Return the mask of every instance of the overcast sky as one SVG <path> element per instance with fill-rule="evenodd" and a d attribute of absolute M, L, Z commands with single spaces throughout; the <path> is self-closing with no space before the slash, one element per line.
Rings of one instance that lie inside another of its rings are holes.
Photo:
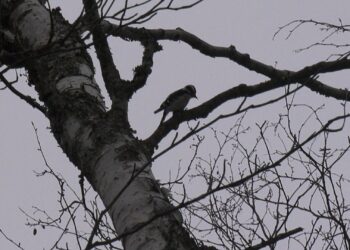
<path fill-rule="evenodd" d="M 345 24 L 350 23 L 349 16 L 350 2 L 345 0 L 295 0 L 291 1 L 281 0 L 243 0 L 239 1 L 229 0 L 207 0 L 190 10 L 175 12 L 163 12 L 144 26 L 151 28 L 173 28 L 180 27 L 215 45 L 225 46 L 234 45 L 239 51 L 249 53 L 253 58 L 282 69 L 296 70 L 306 65 L 325 59 L 335 51 L 324 48 L 315 48 L 302 53 L 295 53 L 295 50 L 320 40 L 323 36 L 314 26 L 306 26 L 297 31 L 289 40 L 284 40 L 288 32 L 283 32 L 273 40 L 273 35 L 279 27 L 295 19 L 313 19 L 337 24 L 340 17 Z M 0 134 L 1 149 L 0 154 L 2 174 L 0 176 L 0 196 L 2 201 L 0 208 L 0 228 L 16 242 L 20 241 L 25 249 L 48 248 L 55 238 L 51 237 L 49 230 L 39 230 L 37 235 L 33 237 L 32 230 L 24 225 L 26 218 L 18 209 L 22 208 L 30 213 L 32 206 L 37 206 L 56 213 L 57 185 L 51 178 L 36 178 L 34 171 L 40 172 L 45 168 L 40 154 L 37 150 L 37 143 L 31 122 L 37 127 L 41 142 L 47 158 L 52 167 L 74 185 L 78 182 L 77 177 L 79 173 L 62 152 L 48 129 L 49 124 L 40 112 L 34 110 L 7 90 L 2 90 L 0 94 L 0 112 L 2 119 Z M 169 93 L 189 83 L 196 85 L 199 99 L 190 102 L 189 107 L 196 106 L 219 92 L 242 83 L 255 84 L 263 80 L 263 77 L 247 70 L 226 59 L 215 59 L 202 55 L 181 42 L 162 42 L 164 50 L 156 54 L 154 61 L 154 68 L 146 87 L 139 91 L 133 98 L 130 105 L 130 120 L 139 137 L 143 138 L 150 134 L 158 125 L 161 115 L 154 115 L 153 112 Z M 134 67 L 140 62 L 141 49 L 137 43 L 130 44 L 120 40 L 111 38 L 110 43 L 117 66 L 123 77 L 130 78 Z M 154 175 L 164 181 L 168 178 L 169 169 L 176 169 L 179 159 L 185 158 L 188 144 L 159 159 L 154 164 Z M 65 0 L 52 1 L 52 6 L 60 5 L 64 16 L 71 21 L 80 13 L 81 5 L 72 6 L 79 1 Z M 347 71 L 323 77 L 324 80 L 337 86 L 346 86 L 345 78 Z M 0 249 L 17 249 L 0 235 Z M 34 94 L 33 90 L 27 87 L 24 81 L 15 86 L 27 93 Z M 224 106 L 219 111 L 229 110 L 231 103 Z M 257 119 L 263 119 L 267 114 L 261 114 L 257 114 Z M 229 126 L 224 121 L 217 126 Z M 331 99 L 323 99 L 323 102 L 331 102 Z M 97 81 L 101 81 L 100 76 L 96 76 Z M 160 145 L 165 147 L 167 140 Z M 94 65 L 99 73 L 98 64 Z M 19 73 L 26 73 L 22 69 Z"/>

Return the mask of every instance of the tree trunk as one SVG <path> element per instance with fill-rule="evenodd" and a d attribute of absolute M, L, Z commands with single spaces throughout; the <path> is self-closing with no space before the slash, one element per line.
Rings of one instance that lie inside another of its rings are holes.
<path fill-rule="evenodd" d="M 79 35 L 72 25 L 62 18 L 59 10 L 48 11 L 38 0 L 10 1 L 0 0 L 1 16 L 1 28 L 7 28 L 16 38 L 16 46 L 12 46 L 12 56 L 8 63 L 13 67 L 24 66 L 29 72 L 29 83 L 34 85 L 42 101 L 47 109 L 47 116 L 50 121 L 52 131 L 59 144 L 72 162 L 79 168 L 100 196 L 106 207 L 110 208 L 109 212 L 118 235 L 132 233 L 123 238 L 124 249 L 150 249 L 155 250 L 168 249 L 199 249 L 181 225 L 172 214 L 166 213 L 172 206 L 160 191 L 159 186 L 152 173 L 150 164 L 151 154 L 147 148 L 133 136 L 132 132 L 127 119 L 127 98 L 121 99 L 113 110 L 106 112 L 103 99 L 98 86 L 94 79 L 94 70 L 92 62 L 86 50 L 86 46 L 80 39 Z M 143 226 L 147 222 L 159 214 L 167 214 Z"/>

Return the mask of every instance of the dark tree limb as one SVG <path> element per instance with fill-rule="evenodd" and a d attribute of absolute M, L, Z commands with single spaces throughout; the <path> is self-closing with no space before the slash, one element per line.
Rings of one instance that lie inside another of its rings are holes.
<path fill-rule="evenodd" d="M 145 141 L 154 148 L 172 129 L 177 129 L 180 123 L 186 121 L 199 118 L 204 118 L 217 107 L 229 100 L 239 97 L 248 97 L 290 84 L 297 83 L 301 83 L 313 91 L 326 96 L 331 96 L 340 100 L 348 100 L 349 92 L 345 89 L 339 89 L 331 87 L 315 79 L 317 74 L 332 72 L 350 68 L 350 60 L 345 57 L 339 60 L 327 62 L 322 61 L 310 66 L 305 67 L 298 71 L 280 70 L 251 58 L 248 54 L 244 54 L 236 50 L 234 46 L 224 47 L 220 47 L 211 45 L 192 34 L 181 29 L 172 30 L 135 28 L 129 27 L 121 27 L 104 21 L 101 25 L 102 29 L 105 33 L 120 37 L 124 39 L 142 41 L 150 37 L 156 40 L 163 40 L 182 41 L 204 54 L 213 57 L 223 57 L 231 60 L 248 69 L 264 75 L 272 79 L 266 82 L 251 86 L 242 85 L 230 89 L 221 93 L 198 107 L 188 111 L 182 112 L 181 116 L 175 116 L 159 126 L 159 128 Z"/>
<path fill-rule="evenodd" d="M 140 41 L 143 45 L 144 49 L 142 60 L 142 64 L 138 66 L 134 69 L 134 76 L 131 82 L 131 92 L 130 94 L 134 93 L 145 85 L 148 78 L 152 71 L 154 53 L 161 50 L 162 48 L 157 42 L 157 41 L 151 38 Z"/>
<path fill-rule="evenodd" d="M 272 66 L 264 64 L 255 60 L 251 59 L 249 55 L 241 53 L 234 48 L 236 47 L 232 46 L 226 47 L 214 46 L 210 44 L 190 33 L 180 28 L 174 30 L 158 29 L 150 29 L 127 27 L 120 27 L 107 22 L 101 23 L 103 29 L 106 33 L 111 35 L 120 37 L 124 39 L 140 41 L 146 37 L 152 36 L 155 40 L 164 40 L 181 41 L 186 43 L 194 49 L 199 51 L 203 54 L 212 57 L 221 57 L 228 58 L 249 69 L 270 77 L 276 77 L 276 69 Z"/>
<path fill-rule="evenodd" d="M 200 105 L 192 109 L 181 112 L 181 115 L 175 115 L 157 128 L 152 135 L 145 140 L 146 144 L 151 147 L 157 147 L 158 143 L 172 130 L 177 129 L 179 125 L 183 122 L 206 117 L 215 109 L 227 101 L 241 97 L 250 97 L 291 84 L 295 84 L 299 82 L 281 82 L 277 80 L 271 80 L 254 85 L 250 85 L 240 84 L 240 85 L 227 90 L 219 94 Z M 339 100 L 348 100 L 350 95 L 349 91 L 346 89 L 339 89 L 330 87 L 315 79 L 308 78 L 300 81 L 299 83 L 320 94 L 333 97 Z"/>
<path fill-rule="evenodd" d="M 284 79 L 299 79 L 309 77 L 312 75 L 316 74 L 332 72 L 350 68 L 350 60 L 345 57 L 339 60 L 331 61 L 327 62 L 323 61 L 307 67 L 296 72 L 285 70 L 280 70 L 270 65 L 265 64 L 251 58 L 249 54 L 239 52 L 234 46 L 225 47 L 215 46 L 208 43 L 191 33 L 179 28 L 174 30 L 160 29 L 150 29 L 127 27 L 120 27 L 104 21 L 101 25 L 104 31 L 109 34 L 130 40 L 136 40 L 140 41 L 146 37 L 151 36 L 157 40 L 164 40 L 181 41 L 186 43 L 194 49 L 199 51 L 203 54 L 212 57 L 220 57 L 227 58 L 246 68 L 271 78 Z"/>
<path fill-rule="evenodd" d="M 84 0 L 83 2 L 87 14 L 90 32 L 92 33 L 94 46 L 96 50 L 96 53 L 100 63 L 102 75 L 108 92 L 112 100 L 116 100 L 115 99 L 117 92 L 117 87 L 121 82 L 120 75 L 114 63 L 111 51 L 110 51 L 107 39 L 101 28 L 98 24 L 100 23 L 101 19 L 98 12 L 98 8 L 95 0 Z"/>
<path fill-rule="evenodd" d="M 341 89 L 333 87 L 329 85 L 325 84 L 320 81 L 316 79 L 312 79 L 308 78 L 308 79 L 301 80 L 300 83 L 307 87 L 311 90 L 319 94 L 323 95 L 327 97 L 332 97 L 338 100 L 348 101 L 350 98 L 350 93 L 348 89 Z"/>
<path fill-rule="evenodd" d="M 249 86 L 242 84 L 225 91 L 219 94 L 195 108 L 181 112 L 179 115 L 175 115 L 171 118 L 165 122 L 161 124 L 151 136 L 144 141 L 149 146 L 153 147 L 157 147 L 158 143 L 172 130 L 177 129 L 179 125 L 183 122 L 193 120 L 199 118 L 204 118 L 208 116 L 214 109 L 218 107 L 225 102 L 236 98 L 243 97 L 252 96 L 258 94 L 280 87 L 282 85 L 278 85 L 276 81 L 267 81 L 255 85 Z"/>
<path fill-rule="evenodd" d="M 38 103 L 33 97 L 26 95 L 25 95 L 12 86 L 12 84 L 2 75 L 4 74 L 0 74 L 0 81 L 4 83 L 7 88 L 21 99 L 28 103 L 30 105 L 34 108 L 39 110 L 40 111 L 46 116 L 47 116 L 47 111 L 46 107 L 43 106 Z"/>
<path fill-rule="evenodd" d="M 279 234 L 274 237 L 273 237 L 268 240 L 264 241 L 259 244 L 246 248 L 246 250 L 257 250 L 267 246 L 273 245 L 274 244 L 281 240 L 282 240 L 291 236 L 304 230 L 302 229 L 304 228 L 299 227 L 292 230 L 288 231 L 284 233 Z"/>
<path fill-rule="evenodd" d="M 272 163 L 262 166 L 251 173 L 243 177 L 243 176 L 238 180 L 230 182 L 226 184 L 218 186 L 190 200 L 181 202 L 179 205 L 156 215 L 148 221 L 139 225 L 123 235 L 119 235 L 115 240 L 120 239 L 131 233 L 136 232 L 149 223 L 160 217 L 178 210 L 203 199 L 215 193 L 231 188 L 237 187 L 243 184 L 262 173 L 268 170 L 281 166 L 282 163 L 301 148 L 307 144 L 322 133 L 326 131 L 331 131 L 330 126 L 337 122 L 348 118 L 350 114 L 346 114 L 344 115 L 335 117 L 329 120 L 319 129 L 314 132 L 309 136 L 301 142 L 291 146 L 287 153 Z M 294 229 L 289 231 L 278 235 L 265 242 L 265 241 L 256 246 L 250 249 L 260 249 L 255 247 L 264 244 L 264 246 L 273 244 L 280 240 L 290 236 L 303 230 L 301 227 Z"/>

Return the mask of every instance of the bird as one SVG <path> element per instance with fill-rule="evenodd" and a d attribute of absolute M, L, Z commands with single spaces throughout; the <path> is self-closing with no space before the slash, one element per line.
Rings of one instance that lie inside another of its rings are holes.
<path fill-rule="evenodd" d="M 170 94 L 160 106 L 157 110 L 154 111 L 155 114 L 163 110 L 163 115 L 160 123 L 162 123 L 166 117 L 169 112 L 176 112 L 183 111 L 192 97 L 198 99 L 196 95 L 196 88 L 192 85 L 186 85 L 185 87 L 174 92 Z"/>

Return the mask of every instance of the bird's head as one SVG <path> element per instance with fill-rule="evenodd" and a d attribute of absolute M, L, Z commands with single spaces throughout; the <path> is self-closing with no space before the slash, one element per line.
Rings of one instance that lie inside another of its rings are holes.
<path fill-rule="evenodd" d="M 192 85 L 188 85 L 183 88 L 189 93 L 191 97 L 198 99 L 196 95 L 196 88 Z"/>

